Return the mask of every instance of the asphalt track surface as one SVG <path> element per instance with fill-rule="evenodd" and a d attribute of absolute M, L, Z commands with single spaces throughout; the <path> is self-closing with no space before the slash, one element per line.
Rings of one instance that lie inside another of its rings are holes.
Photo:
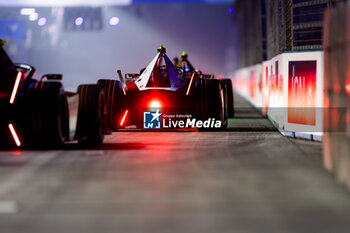
<path fill-rule="evenodd" d="M 350 193 L 335 182 L 332 176 L 323 170 L 321 159 L 321 143 L 301 140 L 294 140 L 281 136 L 268 121 L 242 99 L 236 96 L 237 118 L 230 120 L 230 129 L 224 132 L 164 132 L 159 133 L 127 132 L 116 133 L 106 137 L 105 144 L 95 148 L 80 148 L 74 144 L 67 145 L 63 150 L 45 151 L 0 151 L 0 233 L 53 233 L 60 232 L 69 233 L 150 232 L 154 233 L 167 232 L 201 233 L 248 232 L 258 232 L 335 233 L 350 232 Z"/>

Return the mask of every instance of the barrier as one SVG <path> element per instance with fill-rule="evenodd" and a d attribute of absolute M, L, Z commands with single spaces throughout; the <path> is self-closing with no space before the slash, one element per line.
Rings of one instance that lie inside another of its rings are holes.
<path fill-rule="evenodd" d="M 324 127 L 328 130 L 325 130 L 323 144 L 324 154 L 323 159 L 325 168 L 329 171 L 333 173 L 338 181 L 350 188 L 350 108 L 350 43 L 350 1 L 343 3 L 338 3 L 336 8 L 327 10 L 325 15 L 324 36 L 325 80 L 324 87 L 325 91 L 324 100 L 325 107 L 334 108 L 338 111 L 330 112 L 324 113 Z M 342 108 L 347 112 L 341 112 Z M 345 130 L 338 130 L 343 128 Z"/>
<path fill-rule="evenodd" d="M 312 139 L 323 140 L 323 162 L 326 169 L 334 174 L 338 181 L 350 188 L 350 64 L 350 1 L 342 3 L 338 3 L 336 8 L 327 9 L 325 16 L 324 34 L 323 43 L 325 52 L 302 52 L 284 53 L 260 64 L 238 70 L 232 76 L 235 91 L 242 95 L 263 112 L 279 129 L 284 135 Z"/>
<path fill-rule="evenodd" d="M 245 68 L 239 70 L 233 74 L 233 84 L 235 91 L 247 99 L 272 121 L 283 134 L 287 135 L 321 140 L 323 129 L 323 119 L 322 115 L 323 99 L 323 52 L 319 51 L 313 52 L 286 52 L 260 64 Z"/>
<path fill-rule="evenodd" d="M 324 51 L 283 53 L 270 60 L 257 65 L 241 69 L 231 75 L 235 91 L 243 96 L 262 111 L 279 129 L 285 136 L 300 137 L 317 140 L 323 140 L 323 159 L 324 167 L 335 175 L 336 179 L 350 189 L 350 1 L 338 3 L 335 8 L 331 8 L 326 11 L 324 22 L 324 36 L 323 41 Z"/>

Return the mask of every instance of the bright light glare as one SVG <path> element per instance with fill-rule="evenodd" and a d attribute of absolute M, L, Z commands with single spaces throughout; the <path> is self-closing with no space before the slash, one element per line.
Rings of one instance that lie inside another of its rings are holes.
<path fill-rule="evenodd" d="M 10 123 L 8 126 L 15 142 L 18 147 L 21 146 L 21 143 L 15 130 L 12 124 Z"/>
<path fill-rule="evenodd" d="M 348 95 L 349 94 L 350 96 L 350 83 L 345 85 L 345 89 Z"/>
<path fill-rule="evenodd" d="M 38 13 L 33 13 L 29 15 L 29 19 L 30 21 L 34 21 L 38 19 Z"/>
<path fill-rule="evenodd" d="M 41 27 L 45 25 L 46 25 L 47 21 L 47 18 L 46 17 L 42 17 L 38 19 L 37 24 L 37 25 Z"/>
<path fill-rule="evenodd" d="M 22 8 L 20 12 L 21 15 L 30 15 L 34 13 L 35 13 L 35 8 Z"/>
<path fill-rule="evenodd" d="M 75 20 L 75 25 L 78 26 L 82 25 L 84 20 L 82 17 L 77 17 Z"/>
<path fill-rule="evenodd" d="M 119 24 L 120 20 L 118 17 L 112 17 L 109 19 L 109 23 L 111 26 L 115 26 Z"/>
<path fill-rule="evenodd" d="M 231 8 L 230 6 L 228 10 L 229 14 L 233 15 L 234 13 L 234 11 L 232 7 Z"/>
<path fill-rule="evenodd" d="M 152 100 L 154 101 L 151 101 L 150 106 L 150 108 L 160 108 L 161 106 L 160 102 L 156 100 Z"/>
<path fill-rule="evenodd" d="M 16 96 L 19 84 L 21 79 L 22 73 L 20 72 L 18 72 L 15 83 L 13 89 L 10 99 L 10 104 L 13 104 Z"/>

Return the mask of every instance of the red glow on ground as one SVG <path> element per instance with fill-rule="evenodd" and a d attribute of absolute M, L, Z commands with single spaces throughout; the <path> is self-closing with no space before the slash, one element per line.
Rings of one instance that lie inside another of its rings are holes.
<path fill-rule="evenodd" d="M 15 130 L 12 124 L 9 124 L 8 126 L 15 142 L 18 147 L 21 146 L 21 143 Z"/>
<path fill-rule="evenodd" d="M 12 155 L 17 156 L 21 155 L 21 151 L 17 150 L 16 151 L 12 151 Z"/>

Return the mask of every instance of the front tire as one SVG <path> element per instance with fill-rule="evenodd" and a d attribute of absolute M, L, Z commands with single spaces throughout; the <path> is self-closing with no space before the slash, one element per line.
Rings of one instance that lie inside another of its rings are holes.
<path fill-rule="evenodd" d="M 35 100 L 31 109 L 32 111 L 32 126 L 33 138 L 29 139 L 35 145 L 41 147 L 50 146 L 59 146 L 63 144 L 63 142 L 69 139 L 69 120 L 68 105 L 67 101 L 62 84 L 59 82 L 40 82 L 35 92 Z"/>

